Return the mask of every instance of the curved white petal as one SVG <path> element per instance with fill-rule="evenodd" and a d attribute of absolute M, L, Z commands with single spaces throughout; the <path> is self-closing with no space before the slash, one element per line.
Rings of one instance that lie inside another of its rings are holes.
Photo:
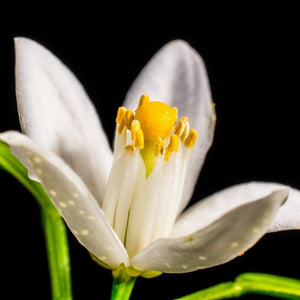
<path fill-rule="evenodd" d="M 84 246 L 95 256 L 111 268 L 116 268 L 122 263 L 128 266 L 128 258 L 127 253 L 119 239 L 109 224 L 102 210 L 93 196 L 79 177 L 64 161 L 54 154 L 46 150 L 38 144 L 28 138 L 28 137 L 17 132 L 10 131 L 0 134 L 0 140 L 8 144 L 12 153 L 20 160 L 29 171 L 34 178 L 38 178 L 47 193 L 65 220 L 67 224 L 80 243 Z"/>
<path fill-rule="evenodd" d="M 57 58 L 49 51 L 37 43 L 27 38 L 15 38 L 16 62 L 16 92 L 20 122 L 23 131 L 34 140 L 60 156 L 81 176 L 99 202 L 101 202 L 112 161 L 111 151 L 95 110 L 82 86 L 72 72 Z"/>
<path fill-rule="evenodd" d="M 179 237 L 187 235 L 200 229 L 205 227 L 221 217 L 230 211 L 241 205 L 255 201 L 260 198 L 266 197 L 273 192 L 285 188 L 285 186 L 276 183 L 250 182 L 248 183 L 238 184 L 215 193 L 198 202 L 189 208 L 179 217 L 174 226 L 172 234 L 172 237 Z"/>
<path fill-rule="evenodd" d="M 183 273 L 210 267 L 224 263 L 233 259 L 254 245 L 262 236 L 266 232 L 276 213 L 279 208 L 285 200 L 288 194 L 288 189 L 283 189 L 272 193 L 265 197 L 257 200 L 237 207 L 227 213 L 206 227 L 184 237 L 180 238 L 161 239 L 154 242 L 144 250 L 135 256 L 132 261 L 132 265 L 139 270 L 151 270 L 169 273 Z"/>
<path fill-rule="evenodd" d="M 178 107 L 179 117 L 184 116 L 189 117 L 191 127 L 196 128 L 198 132 L 198 140 L 195 144 L 187 172 L 181 207 L 183 209 L 191 197 L 196 182 L 207 152 L 212 142 L 214 132 L 215 116 L 208 79 L 204 63 L 200 55 L 185 42 L 180 40 L 176 40 L 165 45 L 161 50 L 157 52 L 140 73 L 127 93 L 124 104 L 125 107 L 135 110 L 137 107 L 139 99 L 142 94 L 148 94 L 152 100 L 158 100 L 169 104 L 169 105 Z"/>
<path fill-rule="evenodd" d="M 296 229 L 300 229 L 300 191 L 292 188 L 290 188 L 289 193 L 288 199 L 279 210 L 277 215 L 275 219 L 271 225 L 269 229 L 269 232 L 273 232 L 285 230 Z"/>

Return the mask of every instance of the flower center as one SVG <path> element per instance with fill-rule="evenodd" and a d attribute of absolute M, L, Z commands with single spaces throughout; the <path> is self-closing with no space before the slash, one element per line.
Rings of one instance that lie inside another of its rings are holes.
<path fill-rule="evenodd" d="M 140 99 L 138 108 L 134 112 L 123 107 L 119 108 L 116 120 L 118 127 L 118 133 L 121 134 L 124 128 L 130 130 L 131 134 L 132 144 L 126 145 L 126 149 L 133 151 L 135 147 L 140 149 L 140 153 L 144 161 L 146 173 L 146 178 L 150 175 L 154 167 L 159 154 L 164 155 L 165 161 L 168 161 L 172 152 L 177 152 L 179 143 L 181 140 L 187 148 L 192 148 L 197 139 L 197 133 L 195 129 L 190 129 L 188 118 L 184 117 L 175 125 L 177 118 L 177 108 L 175 107 L 171 108 L 168 104 L 156 101 L 150 101 L 148 95 L 142 95 Z M 172 130 L 175 133 L 171 134 Z"/>

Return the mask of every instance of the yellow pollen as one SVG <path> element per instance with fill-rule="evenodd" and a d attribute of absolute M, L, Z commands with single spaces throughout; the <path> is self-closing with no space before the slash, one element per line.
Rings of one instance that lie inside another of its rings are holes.
<path fill-rule="evenodd" d="M 184 142 L 184 146 L 188 148 L 192 148 L 194 145 L 198 137 L 198 134 L 196 130 L 195 129 L 191 129 L 189 132 L 188 136 L 187 137 Z"/>
<path fill-rule="evenodd" d="M 133 120 L 131 123 L 131 128 L 130 126 L 131 133 L 131 137 L 135 147 L 142 149 L 144 148 L 144 137 L 143 132 L 141 129 L 141 128 L 140 124 L 138 120 Z"/>
<path fill-rule="evenodd" d="M 156 101 L 150 102 L 148 96 L 143 95 L 140 100 L 139 106 L 135 113 L 135 119 L 139 121 L 143 132 L 145 140 L 150 140 L 155 141 L 159 137 L 165 139 L 173 131 L 174 127 L 177 117 L 177 107 L 172 108 L 168 105 L 164 103 Z"/>

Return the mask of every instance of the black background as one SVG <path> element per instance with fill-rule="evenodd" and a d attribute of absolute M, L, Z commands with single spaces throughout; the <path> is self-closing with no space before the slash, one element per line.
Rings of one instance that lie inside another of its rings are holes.
<path fill-rule="evenodd" d="M 103 126 L 112 140 L 115 114 L 130 85 L 144 65 L 159 48 L 169 41 L 179 38 L 188 41 L 202 56 L 206 63 L 217 114 L 217 123 L 214 143 L 209 153 L 198 182 L 192 202 L 230 185 L 253 180 L 281 182 L 300 189 L 299 173 L 300 165 L 298 90 L 299 69 L 297 44 L 299 25 L 292 7 L 252 5 L 225 7 L 216 4 L 211 8 L 195 7 L 188 2 L 170 6 L 164 13 L 160 5 L 146 4 L 144 10 L 136 6 L 119 7 L 116 3 L 112 10 L 81 4 L 76 7 L 74 3 L 63 11 L 61 7 L 52 3 L 50 8 L 46 3 L 36 7 L 20 7 L 2 10 L 0 37 L 0 131 L 19 128 L 14 91 L 14 69 L 13 36 L 24 36 L 36 40 L 52 51 L 74 72 L 85 87 L 99 113 Z M 28 298 L 33 299 L 50 299 L 50 289 L 46 255 L 38 207 L 31 195 L 11 177 L 1 171 L 1 214 L 0 223 L 1 245 L 1 293 L 9 295 L 8 299 Z M 152 280 L 138 279 L 131 299 L 171 299 L 223 281 L 233 280 L 241 272 L 266 272 L 300 279 L 300 232 L 291 231 L 267 235 L 254 247 L 242 256 L 227 264 L 209 269 L 181 275 L 164 275 Z M 109 299 L 111 279 L 110 272 L 100 267 L 91 260 L 86 250 L 69 233 L 74 299 Z M 252 295 L 244 299 L 259 299 Z"/>

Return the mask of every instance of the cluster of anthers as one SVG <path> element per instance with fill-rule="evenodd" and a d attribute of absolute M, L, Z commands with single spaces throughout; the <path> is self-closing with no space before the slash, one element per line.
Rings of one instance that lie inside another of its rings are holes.
<path fill-rule="evenodd" d="M 135 112 L 124 107 L 119 107 L 116 119 L 116 123 L 118 124 L 117 131 L 120 135 L 126 128 L 131 134 L 131 142 L 125 146 L 125 149 L 132 152 L 136 149 L 140 149 L 141 153 L 146 165 L 147 176 L 150 174 L 158 155 L 163 155 L 165 161 L 169 160 L 171 154 L 178 151 L 179 145 L 181 143 L 187 148 L 192 148 L 196 142 L 198 134 L 196 130 L 190 127 L 188 117 L 182 117 L 175 126 L 177 118 L 177 107 L 172 108 L 168 105 L 164 103 L 150 100 L 148 95 L 142 95 L 140 99 L 138 107 Z"/>

